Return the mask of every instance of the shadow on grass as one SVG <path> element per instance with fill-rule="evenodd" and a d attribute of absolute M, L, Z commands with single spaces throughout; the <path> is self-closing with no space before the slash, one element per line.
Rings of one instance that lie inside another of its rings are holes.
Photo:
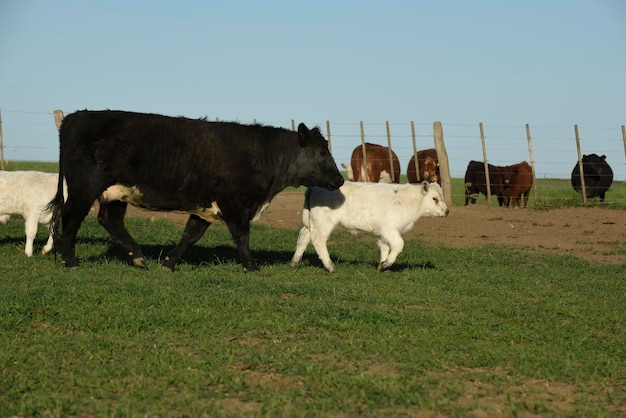
<path fill-rule="evenodd" d="M 235 246 L 223 245 L 211 246 L 193 245 L 188 248 L 179 263 L 194 266 L 226 264 L 241 264 L 240 256 Z M 78 258 L 91 262 L 97 262 L 106 259 L 113 260 L 131 266 L 131 258 L 121 245 L 109 238 L 97 238 L 79 238 L 76 244 L 85 245 L 97 245 L 106 247 L 106 251 L 86 256 L 77 253 Z M 293 251 L 269 250 L 252 250 L 253 257 L 259 266 L 270 265 L 288 265 L 293 255 Z M 153 268 L 160 264 L 174 247 L 173 243 L 168 245 L 140 245 L 149 268 Z M 396 263 L 386 272 L 399 272 L 407 270 L 434 270 L 438 267 L 431 261 L 427 261 L 420 263 Z M 332 258 L 338 268 L 344 266 L 372 268 L 374 270 L 379 266 L 377 262 L 352 259 Z M 316 254 L 307 251 L 303 257 L 301 264 L 308 265 L 325 269 Z M 4 241 L 19 243 L 18 239 L 10 238 Z"/>
<path fill-rule="evenodd" d="M 436 269 L 436 265 L 430 261 L 416 264 L 412 263 L 395 263 L 388 269 L 384 271 L 388 272 L 399 272 L 407 270 L 423 269 L 427 270 Z M 370 267 L 375 270 L 378 266 L 378 262 L 372 263 L 374 262 L 359 260 L 350 260 L 338 258 L 333 258 L 331 257 L 336 268 L 341 268 L 341 266 L 365 266 Z M 324 269 L 323 265 L 315 253 L 304 253 L 301 263 L 303 263 Z M 290 256 L 287 262 L 291 261 L 291 256 Z"/>

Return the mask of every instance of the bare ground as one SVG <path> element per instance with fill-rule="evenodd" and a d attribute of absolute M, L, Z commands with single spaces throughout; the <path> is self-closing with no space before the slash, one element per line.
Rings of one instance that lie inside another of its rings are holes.
<path fill-rule="evenodd" d="M 529 209 L 517 209 L 472 205 L 464 207 L 455 206 L 450 208 L 450 215 L 446 218 L 421 218 L 416 224 L 412 232 L 405 234 L 406 241 L 414 237 L 456 248 L 476 246 L 487 244 L 499 244 L 531 250 L 550 251 L 561 254 L 569 254 L 599 263 L 626 264 L 626 211 L 600 208 L 567 208 L 544 211 Z M 303 199 L 303 193 L 298 191 L 278 193 L 258 223 L 277 227 L 295 229 L 300 228 Z M 186 222 L 187 214 L 149 212 L 129 207 L 129 216 L 142 216 L 166 218 L 177 224 L 182 225 Z"/>

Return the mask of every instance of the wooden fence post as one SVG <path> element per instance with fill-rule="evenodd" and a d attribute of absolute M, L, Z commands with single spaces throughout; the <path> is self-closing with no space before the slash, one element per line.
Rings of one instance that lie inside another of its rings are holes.
<path fill-rule="evenodd" d="M 291 119 L 291 129 L 292 131 L 296 131 L 295 122 L 295 120 L 293 119 Z"/>
<path fill-rule="evenodd" d="M 624 158 L 626 158 L 626 126 L 622 125 L 622 137 L 624 140 Z"/>
<path fill-rule="evenodd" d="M 393 153 L 391 145 L 391 139 L 389 123 L 390 122 L 386 121 L 387 143 L 388 141 L 388 155 L 390 166 L 391 174 L 390 172 L 390 177 L 392 182 L 395 182 L 394 165 L 393 157 Z"/>
<path fill-rule="evenodd" d="M 420 171 L 418 163 L 417 149 L 416 140 L 416 135 L 415 130 L 414 123 L 415 122 L 411 121 L 411 132 L 412 136 L 413 152 L 413 158 L 415 166 L 416 174 L 416 178 L 419 183 L 421 179 L 420 175 Z M 408 176 L 408 171 L 407 174 Z"/>
<path fill-rule="evenodd" d="M 326 124 L 326 128 L 328 144 L 329 150 L 332 156 L 332 151 L 331 132 L 330 123 L 327 119 Z"/>
<path fill-rule="evenodd" d="M 449 164 L 447 152 L 445 146 L 442 125 L 441 121 L 436 121 L 433 125 L 435 148 L 438 156 L 443 193 L 444 193 L 444 200 L 448 206 L 452 206 L 452 196 Z"/>
<path fill-rule="evenodd" d="M 587 202 L 586 189 L 582 159 L 579 134 L 578 130 L 578 126 L 576 123 L 574 126 L 578 157 L 578 163 L 579 167 L 581 184 L 583 201 L 584 205 Z"/>
<path fill-rule="evenodd" d="M 533 178 L 533 184 L 532 186 L 534 190 L 534 197 L 535 203 L 537 200 L 537 195 L 538 197 L 536 178 L 534 154 L 533 152 L 532 143 L 530 132 L 529 124 L 525 124 L 526 129 L 527 139 L 528 143 L 529 155 L 531 162 L 531 166 Z"/>
<path fill-rule="evenodd" d="M 64 119 L 64 115 L 62 110 L 54 110 L 53 114 L 56 127 L 59 132 L 60 130 L 60 129 L 63 119 Z"/>
<path fill-rule="evenodd" d="M 490 176 L 490 172 L 489 174 L 487 155 L 483 125 L 481 121 L 479 124 L 481 140 L 482 147 L 483 153 L 484 168 L 486 181 L 487 197 L 488 203 L 491 204 L 491 199 Z"/>
<path fill-rule="evenodd" d="M 363 158 L 362 163 L 362 167 L 352 167 L 353 173 L 355 169 L 361 170 L 361 174 L 365 173 L 364 174 L 363 182 L 369 182 L 369 179 L 367 165 L 367 161 L 366 154 L 367 156 L 365 141 L 364 126 L 363 121 L 360 121 L 360 127 L 362 146 L 362 154 Z"/>
<path fill-rule="evenodd" d="M 4 150 L 2 132 L 2 123 L 1 110 L 0 112 L 0 170 L 4 171 L 5 169 Z"/>

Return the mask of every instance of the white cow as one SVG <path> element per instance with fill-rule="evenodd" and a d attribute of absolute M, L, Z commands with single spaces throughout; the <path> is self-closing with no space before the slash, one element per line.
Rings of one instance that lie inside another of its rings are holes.
<path fill-rule="evenodd" d="M 18 214 L 25 218 L 25 227 L 26 237 L 25 254 L 30 257 L 33 253 L 33 245 L 39 223 L 49 225 L 51 218 L 51 213 L 46 213 L 45 208 L 55 195 L 58 183 L 58 174 L 33 171 L 0 171 L 0 222 L 6 223 L 12 214 Z M 52 249 L 53 243 L 51 234 L 41 253 L 46 254 Z"/>
<path fill-rule="evenodd" d="M 404 243 L 401 235 L 411 230 L 415 222 L 422 216 L 447 216 L 449 211 L 444 201 L 441 187 L 437 183 L 407 184 L 397 184 L 346 182 L 339 190 L 333 191 L 316 187 L 309 188 L 306 192 L 303 213 L 303 226 L 300 231 L 296 249 L 290 265 L 295 268 L 301 260 L 306 247 L 311 241 L 324 266 L 331 274 L 335 269 L 327 249 L 326 243 L 332 231 L 338 224 L 349 230 L 369 232 L 377 236 L 381 255 L 378 270 L 382 271 L 391 267 L 403 249 Z"/>

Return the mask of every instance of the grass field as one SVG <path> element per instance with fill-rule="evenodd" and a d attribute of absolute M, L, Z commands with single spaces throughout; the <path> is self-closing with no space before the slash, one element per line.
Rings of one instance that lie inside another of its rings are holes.
<path fill-rule="evenodd" d="M 572 257 L 523 253 L 500 247 L 457 249 L 434 247 L 415 240 L 408 241 L 401 262 L 390 273 L 378 274 L 373 263 L 361 261 L 377 259 L 376 246 L 345 233 L 335 234 L 333 254 L 343 266 L 335 275 L 326 274 L 311 251 L 296 271 L 288 267 L 298 232 L 254 225 L 251 244 L 262 269 L 259 273 L 244 274 L 226 227 L 215 225 L 187 255 L 176 273 L 162 272 L 157 262 L 179 237 L 180 229 L 166 222 L 129 218 L 129 228 L 146 250 L 150 271 L 129 268 L 127 258 L 92 217 L 80 229 L 77 251 L 83 264 L 80 269 L 67 271 L 51 255 L 26 258 L 23 253 L 23 223 L 17 218 L 1 229 L 0 249 L 0 416 L 518 416 L 622 416 L 626 411 L 626 327 L 624 315 L 626 265 L 595 265 Z"/>
<path fill-rule="evenodd" d="M 577 258 L 542 252 L 531 253 L 496 245 L 463 249 L 435 246 L 415 239 L 407 241 L 401 262 L 384 275 L 375 270 L 378 250 L 369 237 L 338 232 L 332 236 L 333 256 L 341 265 L 336 274 L 325 273 L 311 248 L 298 269 L 288 268 L 298 231 L 253 225 L 250 245 L 262 271 L 245 275 L 226 227 L 213 225 L 172 274 L 158 269 L 159 262 L 180 238 L 181 228 L 162 220 L 128 219 L 127 224 L 146 253 L 149 271 L 131 268 L 125 255 L 92 216 L 80 228 L 77 249 L 82 267 L 67 271 L 52 255 L 24 257 L 23 221 L 16 216 L 0 229 L 0 416 L 206 416 L 210 417 L 271 416 L 297 417 L 496 416 L 506 417 L 560 416 L 622 417 L 626 412 L 626 323 L 624 313 L 626 265 L 590 263 Z M 41 249 L 47 232 L 41 226 L 35 250 Z M 560 179 L 549 201 L 567 192 L 558 188 Z"/>

